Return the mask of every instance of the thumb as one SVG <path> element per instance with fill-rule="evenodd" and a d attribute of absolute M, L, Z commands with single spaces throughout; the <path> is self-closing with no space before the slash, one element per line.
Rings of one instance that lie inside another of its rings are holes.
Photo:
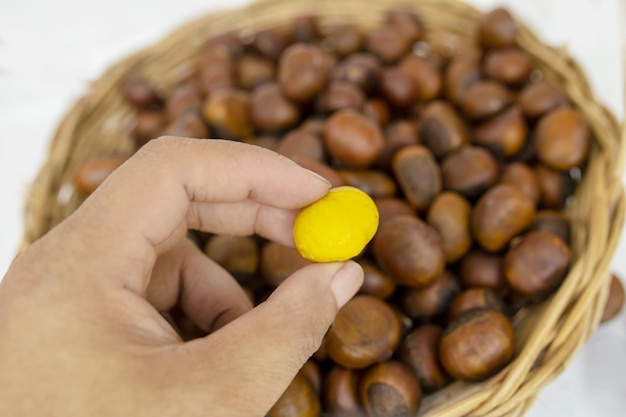
<path fill-rule="evenodd" d="M 296 272 L 278 287 L 268 300 L 211 335 L 187 344 L 186 359 L 198 375 L 208 387 L 215 382 L 215 377 L 220 374 L 220 403 L 232 401 L 232 407 L 222 403 L 229 415 L 239 415 L 243 416 L 262 415 L 271 408 L 309 357 L 318 349 L 326 332 L 334 320 L 338 311 L 359 289 L 363 280 L 363 271 L 355 261 L 310 265 Z M 245 402 L 238 396 L 232 396 L 233 391 L 245 396 Z M 194 378 L 196 385 L 199 379 Z"/>

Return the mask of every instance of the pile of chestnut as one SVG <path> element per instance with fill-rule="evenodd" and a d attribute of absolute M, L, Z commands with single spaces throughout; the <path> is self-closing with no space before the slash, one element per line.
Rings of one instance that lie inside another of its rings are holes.
<path fill-rule="evenodd" d="M 380 227 L 372 242 L 357 259 L 366 273 L 360 293 L 340 310 L 319 351 L 312 357 L 269 413 L 271 417 L 338 416 L 416 416 L 423 394 L 439 390 L 454 380 L 480 381 L 502 370 L 515 356 L 515 331 L 510 318 L 520 309 L 544 299 L 558 288 L 571 263 L 569 219 L 563 213 L 582 174 L 590 151 L 591 133 L 584 116 L 558 87 L 545 81 L 527 53 L 516 46 L 517 24 L 504 8 L 482 15 L 474 38 L 447 45 L 429 44 L 420 18 L 406 9 L 389 10 L 381 27 L 366 29 L 350 23 L 322 26 L 314 16 L 301 16 L 285 27 L 265 29 L 243 38 L 231 32 L 209 39 L 195 58 L 193 73 L 165 94 L 146 79 L 130 73 L 121 87 L 125 100 L 138 110 L 133 136 L 137 148 L 160 135 L 230 139 L 269 148 L 326 177 L 334 186 L 351 185 L 366 191 L 376 202 L 380 215 Z M 239 237 L 192 232 L 192 237 L 207 254 L 231 273 L 258 305 L 288 276 L 308 263 L 294 249 L 256 237 Z M 87 195 L 126 158 L 108 156 L 85 162 L 76 175 L 76 186 Z M 172 321 L 186 341 L 204 334 L 179 311 L 172 311 Z"/>

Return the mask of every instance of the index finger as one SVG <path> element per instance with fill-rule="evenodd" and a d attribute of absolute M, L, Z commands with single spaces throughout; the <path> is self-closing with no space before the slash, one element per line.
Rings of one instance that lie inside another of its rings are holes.
<path fill-rule="evenodd" d="M 156 248 L 166 249 L 182 238 L 187 228 L 187 214 L 192 202 L 234 203 L 251 200 L 263 205 L 286 209 L 298 209 L 324 196 L 329 188 L 329 183 L 285 157 L 266 149 L 233 141 L 163 137 L 150 142 L 113 173 L 83 204 L 75 214 L 80 225 L 88 224 L 98 243 L 105 245 L 108 251 L 116 247 L 121 251 L 120 256 L 137 258 L 145 255 L 149 248 L 156 254 Z"/>

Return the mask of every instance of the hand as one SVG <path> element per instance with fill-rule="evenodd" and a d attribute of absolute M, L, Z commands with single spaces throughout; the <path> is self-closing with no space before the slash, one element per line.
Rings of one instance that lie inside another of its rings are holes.
<path fill-rule="evenodd" d="M 14 262 L 0 286 L 0 416 L 264 416 L 308 358 L 315 352 L 338 310 L 361 287 L 362 271 L 355 262 L 310 265 L 292 275 L 262 304 L 254 309 L 235 280 L 183 237 L 189 229 L 244 235 L 256 233 L 284 244 L 293 245 L 291 233 L 296 210 L 326 195 L 329 183 L 278 154 L 252 146 L 228 141 L 163 138 L 152 141 L 111 175 L 74 214 L 22 253 Z M 160 313 L 177 305 L 210 336 L 184 343 Z"/>

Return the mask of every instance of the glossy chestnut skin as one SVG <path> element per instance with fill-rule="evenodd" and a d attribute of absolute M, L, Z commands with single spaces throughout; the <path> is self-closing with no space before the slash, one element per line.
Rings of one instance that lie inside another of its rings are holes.
<path fill-rule="evenodd" d="M 417 95 L 417 89 L 416 82 L 412 76 L 406 71 L 397 67 L 393 67 L 388 69 L 383 70 L 381 82 L 381 91 L 387 101 L 393 107 L 397 109 L 405 109 L 410 107 L 416 99 Z"/>
<path fill-rule="evenodd" d="M 321 392 L 322 380 L 322 372 L 320 367 L 318 363 L 313 359 L 309 359 L 303 366 L 299 372 L 301 374 L 307 379 L 318 396 Z"/>
<path fill-rule="evenodd" d="M 618 315 L 623 308 L 625 295 L 623 285 L 618 277 L 614 273 L 611 276 L 611 282 L 610 286 L 609 293 L 603 313 L 600 320 L 600 323 L 604 323 L 612 319 Z"/>
<path fill-rule="evenodd" d="M 322 162 L 325 158 L 325 149 L 321 137 L 315 134 L 302 130 L 299 129 L 288 132 L 281 140 L 276 150 L 279 153 L 286 156 L 291 159 L 296 160 L 302 157 Z"/>
<path fill-rule="evenodd" d="M 200 114 L 194 110 L 187 111 L 174 120 L 169 123 L 163 130 L 163 135 L 170 136 L 176 136 L 194 138 L 207 138 L 209 134 L 206 123 L 202 118 Z"/>
<path fill-rule="evenodd" d="M 341 81 L 346 81 L 354 84 L 360 88 L 365 94 L 370 95 L 379 89 L 382 76 L 382 68 L 379 59 L 373 54 L 363 52 L 359 52 L 349 56 L 339 63 L 333 70 L 331 74 L 332 80 Z"/>
<path fill-rule="evenodd" d="M 320 95 L 317 101 L 317 107 L 320 112 L 325 113 L 331 113 L 338 110 L 345 109 L 350 109 L 360 111 L 365 103 L 365 97 L 361 89 L 352 83 L 344 81 L 332 81 Z"/>
<path fill-rule="evenodd" d="M 556 287 L 564 276 L 568 268 L 571 257 L 569 247 L 558 237 L 548 232 L 540 230 L 530 232 L 523 236 L 520 242 L 508 251 L 505 257 L 504 264 L 505 275 L 509 284 L 513 290 L 520 294 L 528 296 L 537 296 Z"/>
<path fill-rule="evenodd" d="M 428 287 L 422 288 L 404 288 L 401 293 L 400 297 L 403 311 L 410 317 L 418 321 L 430 321 L 441 317 L 446 311 L 452 302 L 461 293 L 461 288 L 455 275 L 449 271 L 443 271 Z"/>
<path fill-rule="evenodd" d="M 241 87 L 247 89 L 253 89 L 258 86 L 274 79 L 275 75 L 276 69 L 272 61 L 263 57 L 251 54 L 244 54 L 236 60 L 235 69 L 237 84 Z"/>
<path fill-rule="evenodd" d="M 319 417 L 321 413 L 321 406 L 320 401 L 312 385 L 303 374 L 299 373 L 292 381 L 285 391 L 270 410 L 267 415 L 270 417 Z"/>
<path fill-rule="evenodd" d="M 496 252 L 504 248 L 512 238 L 524 231 L 531 225 L 535 215 L 535 207 L 531 199 L 512 185 L 500 184 L 487 191 L 478 201 L 474 207 L 472 214 L 471 225 L 474 238 L 486 250 L 490 252 Z"/>
<path fill-rule="evenodd" d="M 518 101 L 518 102 L 525 117 L 531 120 L 535 120 L 547 113 L 557 108 L 567 106 L 569 102 L 567 98 L 563 93 L 553 86 L 545 82 L 540 82 L 527 85 L 521 92 Z"/>
<path fill-rule="evenodd" d="M 365 259 L 360 259 L 358 262 L 362 267 L 364 274 L 363 282 L 357 294 L 367 294 L 384 300 L 392 296 L 395 291 L 397 286 L 393 278 L 379 268 L 372 262 Z"/>
<path fill-rule="evenodd" d="M 385 23 L 390 27 L 392 27 L 400 33 L 400 34 L 411 42 L 416 42 L 421 39 L 424 33 L 423 25 L 415 14 L 407 8 L 399 7 L 391 8 L 386 14 Z"/>
<path fill-rule="evenodd" d="M 456 318 L 446 327 L 442 336 L 439 348 L 439 356 L 444 368 L 451 375 L 459 380 L 470 381 L 480 381 L 496 373 L 509 363 L 514 354 L 515 344 L 515 332 L 509 319 L 501 313 L 494 310 L 480 309 L 471 311 Z"/>
<path fill-rule="evenodd" d="M 480 70 L 478 59 L 468 59 L 464 57 L 457 57 L 450 62 L 445 71 L 444 76 L 445 96 L 447 100 L 455 104 L 460 103 L 461 99 L 468 88 L 481 79 L 481 68 Z"/>
<path fill-rule="evenodd" d="M 495 184 L 498 179 L 499 173 L 499 168 L 497 162 L 490 152 L 482 148 L 473 146 L 465 146 L 445 157 L 441 164 L 441 169 L 443 189 L 456 192 L 469 199 L 473 199 L 479 196 Z"/>
<path fill-rule="evenodd" d="M 465 288 L 482 287 L 491 289 L 500 294 L 505 290 L 507 285 L 504 273 L 503 259 L 502 255 L 489 253 L 475 248 L 462 258 L 458 267 L 458 272 L 460 281 Z"/>
<path fill-rule="evenodd" d="M 363 115 L 377 123 L 381 126 L 385 126 L 389 122 L 390 118 L 390 112 L 389 107 L 385 101 L 381 99 L 374 98 L 366 101 L 363 107 Z"/>
<path fill-rule="evenodd" d="M 442 187 L 441 170 L 434 157 L 428 148 L 420 145 L 405 146 L 397 152 L 393 158 L 392 165 L 395 176 L 407 200 L 411 205 L 420 210 L 426 210 L 439 193 Z"/>
<path fill-rule="evenodd" d="M 358 389 L 360 374 L 358 371 L 348 369 L 335 365 L 327 374 L 324 380 L 322 394 L 322 400 L 325 411 L 334 417 L 358 417 L 363 415 L 363 410 L 360 404 Z"/>
<path fill-rule="evenodd" d="M 373 198 L 393 197 L 396 193 L 397 187 L 395 182 L 388 174 L 383 171 L 371 170 L 346 170 L 338 170 L 345 184 L 358 188 L 365 192 Z"/>
<path fill-rule="evenodd" d="M 78 191 L 84 195 L 89 195 L 95 191 L 104 181 L 108 176 L 126 161 L 127 157 L 120 155 L 111 155 L 109 156 L 101 156 L 86 160 L 79 166 L 74 176 L 74 184 Z"/>
<path fill-rule="evenodd" d="M 541 165 L 535 165 L 535 172 L 538 178 L 540 189 L 540 207 L 546 209 L 559 209 L 563 208 L 568 200 L 574 193 L 576 184 L 567 172 L 557 171 Z"/>
<path fill-rule="evenodd" d="M 396 361 L 389 361 L 377 365 L 366 371 L 360 383 L 359 389 L 361 402 L 369 417 L 394 416 L 415 416 L 421 403 L 421 388 L 418 380 L 414 373 L 401 363 Z"/>
<path fill-rule="evenodd" d="M 162 102 L 162 98 L 155 85 L 148 79 L 136 73 L 131 73 L 123 79 L 121 87 L 123 97 L 126 102 L 137 108 L 143 109 L 160 106 Z"/>
<path fill-rule="evenodd" d="M 560 108 L 552 111 L 541 118 L 537 126 L 535 134 L 535 143 L 540 161 L 550 168 L 563 171 L 580 166 L 586 161 L 590 146 L 590 135 L 586 120 L 579 111 L 568 108 Z"/>
<path fill-rule="evenodd" d="M 326 348 L 331 359 L 337 364 L 349 369 L 361 369 L 390 358 L 400 341 L 400 323 L 398 317 L 390 306 L 380 299 L 367 295 L 358 295 L 343 306 L 339 311 L 325 338 Z"/>
<path fill-rule="evenodd" d="M 472 208 L 469 202 L 464 198 L 458 194 L 451 192 L 443 192 L 434 200 L 427 213 L 427 222 L 437 230 L 441 237 L 442 245 L 446 262 L 451 263 L 456 261 L 462 257 L 471 247 L 473 241 L 470 232 L 470 217 Z"/>
<path fill-rule="evenodd" d="M 276 287 L 282 283 L 285 279 L 296 271 L 312 263 L 305 259 L 299 254 L 295 248 L 290 247 L 274 242 L 266 242 L 261 250 L 260 270 L 262 275 L 263 281 L 269 286 Z"/>
<path fill-rule="evenodd" d="M 292 158 L 299 164 L 299 165 L 318 174 L 327 180 L 331 183 L 332 187 L 338 187 L 346 184 L 341 176 L 337 171 L 327 164 L 318 160 L 309 157 L 297 155 Z"/>
<path fill-rule="evenodd" d="M 163 130 L 165 127 L 165 118 L 162 111 L 156 110 L 144 110 L 138 113 L 135 125 L 132 132 L 135 148 L 138 149 L 149 141 L 162 135 Z"/>
<path fill-rule="evenodd" d="M 424 324 L 414 329 L 405 337 L 398 350 L 397 355 L 398 359 L 413 371 L 419 380 L 420 385 L 424 392 L 431 392 L 441 388 L 447 384 L 451 379 L 441 364 L 438 350 L 441 338 L 443 332 L 443 328 L 434 324 Z"/>
<path fill-rule="evenodd" d="M 322 90 L 330 76 L 330 72 L 334 64 L 333 59 L 328 53 L 319 47 L 311 44 L 297 43 L 288 47 L 280 57 L 278 68 L 278 80 L 282 88 L 283 94 L 290 100 L 297 102 L 305 102 L 310 100 Z"/>
<path fill-rule="evenodd" d="M 530 230 L 534 231 L 543 230 L 551 233 L 560 238 L 569 246 L 571 239 L 571 223 L 567 216 L 560 211 L 550 210 L 541 210 L 538 211 L 532 224 Z"/>
<path fill-rule="evenodd" d="M 511 96 L 507 89 L 502 84 L 492 81 L 477 81 L 470 86 L 462 96 L 459 105 L 466 117 L 471 120 L 477 120 L 491 117 L 503 110 L 512 100 Z"/>
<path fill-rule="evenodd" d="M 408 204 L 405 200 L 393 197 L 389 198 L 380 198 L 374 199 L 377 208 L 379 213 L 379 224 L 382 224 L 391 219 L 397 216 L 404 215 L 415 215 L 415 209 Z"/>
<path fill-rule="evenodd" d="M 503 8 L 497 8 L 483 15 L 478 23 L 478 37 L 482 45 L 486 48 L 503 48 L 516 45 L 517 27 L 515 22 L 509 11 Z"/>
<path fill-rule="evenodd" d="M 496 294 L 494 290 L 487 288 L 475 287 L 477 288 L 469 288 L 458 295 L 451 303 L 447 313 L 447 320 L 449 321 L 466 313 L 472 310 L 479 309 L 489 309 L 498 311 L 506 315 L 508 311 L 508 309 L 502 298 Z"/>
<path fill-rule="evenodd" d="M 502 171 L 499 183 L 512 185 L 516 187 L 530 198 L 536 206 L 538 205 L 541 195 L 539 180 L 534 170 L 529 166 L 520 162 L 513 162 L 506 165 Z"/>
<path fill-rule="evenodd" d="M 393 159 L 398 150 L 407 146 L 416 145 L 420 143 L 415 123 L 405 119 L 399 119 L 387 125 L 385 129 L 385 143 L 383 149 L 374 166 L 387 170 L 391 170 Z"/>
<path fill-rule="evenodd" d="M 403 215 L 395 217 L 380 225 L 377 233 L 374 238 L 374 251 L 379 264 L 392 275 L 397 282 L 404 285 L 415 287 L 424 287 L 430 285 L 443 271 L 445 262 L 441 238 L 435 229 L 416 217 Z"/>
<path fill-rule="evenodd" d="M 206 121 L 217 132 L 220 137 L 232 139 L 245 137 L 251 135 L 253 130 L 251 115 L 250 94 L 243 90 L 232 88 L 223 88 L 215 91 L 208 96 L 203 106 L 203 114 Z"/>
<path fill-rule="evenodd" d="M 407 55 L 400 63 L 398 68 L 410 76 L 414 80 L 415 96 L 417 100 L 426 102 L 435 99 L 440 93 L 442 86 L 442 79 L 440 73 L 426 60 L 415 55 Z"/>
<path fill-rule="evenodd" d="M 519 85 L 527 81 L 530 74 L 534 67 L 527 53 L 517 48 L 504 48 L 486 52 L 484 67 L 485 74 L 490 78 L 508 85 Z"/>
<path fill-rule="evenodd" d="M 288 100 L 283 93 L 281 88 L 276 82 L 267 82 L 255 88 L 250 97 L 250 117 L 255 127 L 260 130 L 266 132 L 272 132 L 281 131 L 289 128 L 296 124 L 300 116 L 300 111 L 297 106 Z"/>
<path fill-rule="evenodd" d="M 474 128 L 472 136 L 472 143 L 486 147 L 496 155 L 505 158 L 511 158 L 521 151 L 527 140 L 528 127 L 518 106 L 511 106 L 510 108 L 497 115 L 486 120 Z"/>
<path fill-rule="evenodd" d="M 384 141 L 382 133 L 379 127 L 373 122 L 360 114 L 350 110 L 341 110 L 334 113 L 328 120 L 325 126 L 324 133 L 324 138 L 326 146 L 330 154 L 341 163 L 350 167 L 366 167 L 374 162 L 383 149 Z"/>
<path fill-rule="evenodd" d="M 165 109 L 164 109 L 166 118 L 170 121 L 174 120 L 184 113 L 190 110 L 194 110 L 198 111 L 202 105 L 203 99 L 201 91 L 194 84 L 183 84 L 174 88 L 170 94 L 165 104 Z"/>
<path fill-rule="evenodd" d="M 377 56 L 386 64 L 393 64 L 409 52 L 411 45 L 410 41 L 397 31 L 390 27 L 380 27 L 369 32 L 366 36 L 366 49 Z"/>
<path fill-rule="evenodd" d="M 216 262 L 232 275 L 240 281 L 245 281 L 251 278 L 256 272 L 260 262 L 260 255 L 258 246 L 254 238 L 246 236 L 217 235 L 210 238 L 204 249 L 205 254 Z"/>
<path fill-rule="evenodd" d="M 361 47 L 364 41 L 364 35 L 358 25 L 350 23 L 342 23 L 331 26 L 328 31 L 328 36 L 324 39 L 323 43 L 331 52 L 340 57 L 348 56 L 358 51 Z"/>
<path fill-rule="evenodd" d="M 442 101 L 436 101 L 431 103 L 421 112 L 418 130 L 420 141 L 430 149 L 437 158 L 441 158 L 458 149 L 469 142 L 469 133 L 465 124 L 450 104 Z"/>

